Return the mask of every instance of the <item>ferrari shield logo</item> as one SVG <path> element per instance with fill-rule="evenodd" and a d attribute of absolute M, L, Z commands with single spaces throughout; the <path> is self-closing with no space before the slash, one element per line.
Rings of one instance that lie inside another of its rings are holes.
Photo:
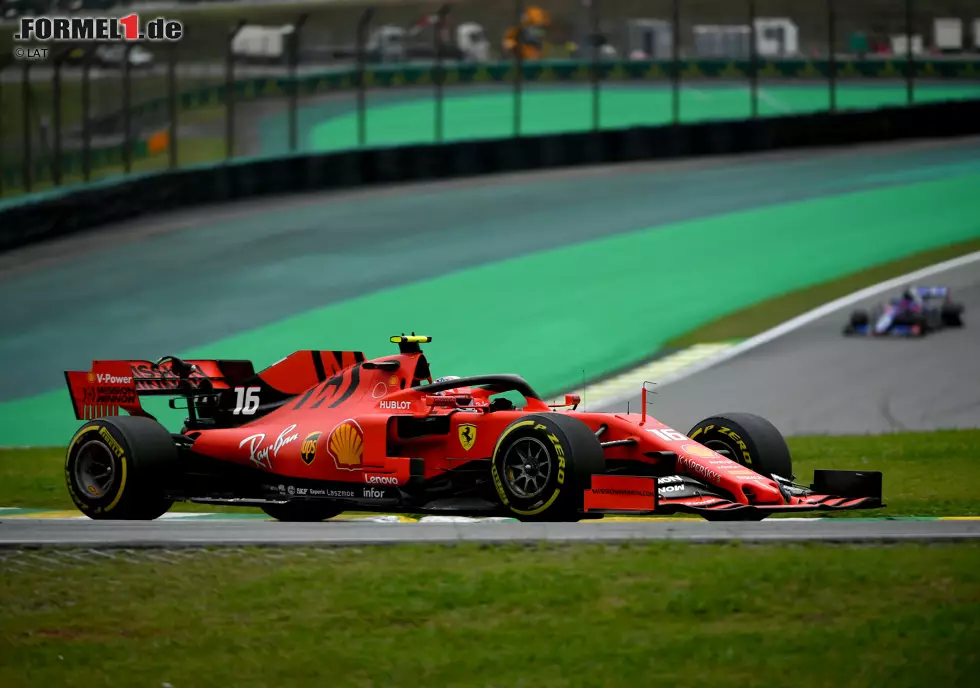
<path fill-rule="evenodd" d="M 473 446 L 476 439 L 477 429 L 475 425 L 471 424 L 463 424 L 458 427 L 458 435 L 461 446 L 465 451 L 469 451 Z"/>

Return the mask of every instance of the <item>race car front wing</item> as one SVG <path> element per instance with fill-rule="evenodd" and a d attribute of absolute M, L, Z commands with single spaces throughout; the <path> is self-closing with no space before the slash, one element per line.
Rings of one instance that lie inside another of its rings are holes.
<path fill-rule="evenodd" d="M 656 477 L 645 477 L 614 475 L 593 475 L 591 487 L 584 494 L 584 512 L 589 513 L 632 515 L 667 515 L 679 513 L 691 513 L 713 521 L 761 520 L 773 514 L 815 511 L 833 511 L 882 508 L 881 472 L 860 471 L 816 470 L 813 484 L 806 489 L 778 478 L 784 498 L 784 504 L 743 504 L 709 493 L 697 496 L 674 499 L 661 496 Z"/>

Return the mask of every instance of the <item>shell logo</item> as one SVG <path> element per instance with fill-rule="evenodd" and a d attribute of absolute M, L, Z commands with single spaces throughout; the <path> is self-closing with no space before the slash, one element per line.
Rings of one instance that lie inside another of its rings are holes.
<path fill-rule="evenodd" d="M 95 377 L 94 373 L 90 372 L 87 375 L 87 379 L 89 383 L 91 383 L 95 382 Z"/>
<path fill-rule="evenodd" d="M 338 469 L 349 470 L 362 470 L 364 444 L 363 431 L 355 421 L 347 419 L 332 430 L 327 443 L 327 451 L 333 458 Z"/>
<path fill-rule="evenodd" d="M 694 456 L 706 458 L 720 458 L 718 454 L 712 450 L 699 444 L 685 444 L 680 448 L 685 452 Z"/>

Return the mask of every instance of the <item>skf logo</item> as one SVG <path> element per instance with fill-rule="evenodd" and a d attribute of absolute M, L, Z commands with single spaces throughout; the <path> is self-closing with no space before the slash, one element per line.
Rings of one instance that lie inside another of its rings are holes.
<path fill-rule="evenodd" d="M 322 434 L 321 432 L 312 432 L 304 440 L 301 449 L 301 457 L 304 463 L 308 466 L 312 464 L 316 457 L 318 442 Z"/>
<path fill-rule="evenodd" d="M 458 435 L 461 446 L 465 451 L 469 451 L 475 443 L 477 431 L 476 425 L 470 424 L 463 424 L 458 427 Z"/>
<path fill-rule="evenodd" d="M 362 470 L 364 445 L 363 438 L 363 432 L 359 425 L 353 420 L 346 420 L 332 430 L 328 442 L 328 452 L 333 458 L 338 469 L 349 470 Z"/>

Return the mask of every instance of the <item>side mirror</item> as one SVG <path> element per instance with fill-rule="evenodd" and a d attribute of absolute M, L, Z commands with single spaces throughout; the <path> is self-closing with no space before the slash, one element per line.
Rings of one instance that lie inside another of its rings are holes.
<path fill-rule="evenodd" d="M 581 401 L 580 395 L 574 394 L 565 394 L 565 406 L 572 406 L 572 410 L 576 410 Z"/>

